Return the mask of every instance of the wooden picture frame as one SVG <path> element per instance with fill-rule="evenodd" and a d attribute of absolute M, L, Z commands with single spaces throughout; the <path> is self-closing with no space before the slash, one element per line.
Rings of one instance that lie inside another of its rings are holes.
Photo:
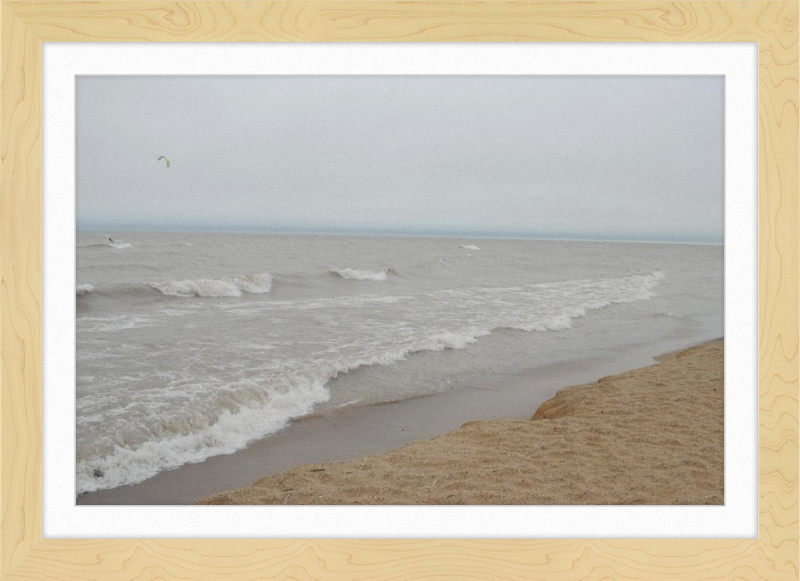
<path fill-rule="evenodd" d="M 0 501 L 2 508 L 0 579 L 98 579 L 328 579 L 586 579 L 590 578 L 659 579 L 798 579 L 798 155 L 798 2 L 619 2 L 180 2 L 1 2 L 0 7 L 0 62 L 1 66 L 0 141 L 2 168 L 0 199 L 0 435 Z M 42 539 L 42 177 L 42 42 L 412 42 L 416 41 L 485 42 L 758 42 L 758 115 L 758 339 L 758 539 L 711 540 L 251 540 Z"/>

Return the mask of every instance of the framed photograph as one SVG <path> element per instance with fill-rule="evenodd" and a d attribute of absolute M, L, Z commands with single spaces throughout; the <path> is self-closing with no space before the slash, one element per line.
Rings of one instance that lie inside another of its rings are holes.
<path fill-rule="evenodd" d="M 797 579 L 798 99 L 797 3 L 391 3 L 2 3 L 2 380 L 3 579 L 262 578 L 399 578 L 584 579 L 599 566 L 622 578 L 738 579 L 744 569 L 767 579 Z"/>

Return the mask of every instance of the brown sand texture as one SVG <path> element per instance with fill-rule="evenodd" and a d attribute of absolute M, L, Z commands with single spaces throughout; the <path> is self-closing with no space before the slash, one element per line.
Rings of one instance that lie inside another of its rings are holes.
<path fill-rule="evenodd" d="M 459 429 L 430 440 L 417 441 L 391 452 L 350 461 L 305 465 L 258 480 L 252 487 L 216 494 L 198 503 L 220 505 L 264 504 L 333 505 L 694 505 L 723 504 L 723 340 L 719 340 L 660 357 L 657 365 L 599 379 L 596 383 L 565 388 L 540 406 L 530 421 L 495 420 L 466 423 Z"/>

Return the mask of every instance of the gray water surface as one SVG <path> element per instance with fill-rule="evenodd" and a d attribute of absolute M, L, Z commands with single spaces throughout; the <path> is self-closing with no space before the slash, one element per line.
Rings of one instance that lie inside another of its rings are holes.
<path fill-rule="evenodd" d="M 522 359 L 544 365 L 625 351 L 633 346 L 676 338 L 704 341 L 723 335 L 723 248 L 718 246 L 516 240 L 241 234 L 109 233 L 81 233 L 78 238 L 77 339 L 77 476 L 79 493 L 139 482 L 165 470 L 243 448 L 252 441 L 280 431 L 293 419 L 310 413 L 401 400 L 451 389 L 466 374 L 499 372 Z"/>

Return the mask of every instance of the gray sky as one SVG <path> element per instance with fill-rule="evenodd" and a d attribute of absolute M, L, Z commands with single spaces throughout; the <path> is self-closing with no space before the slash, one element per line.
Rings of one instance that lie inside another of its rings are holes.
<path fill-rule="evenodd" d="M 355 76 L 169 77 L 109 76 L 77 78 L 77 212 L 79 229 L 374 231 L 384 232 L 723 242 L 724 78 L 718 77 Z M 169 170 L 156 157 L 166 154 L 173 163 Z"/>

